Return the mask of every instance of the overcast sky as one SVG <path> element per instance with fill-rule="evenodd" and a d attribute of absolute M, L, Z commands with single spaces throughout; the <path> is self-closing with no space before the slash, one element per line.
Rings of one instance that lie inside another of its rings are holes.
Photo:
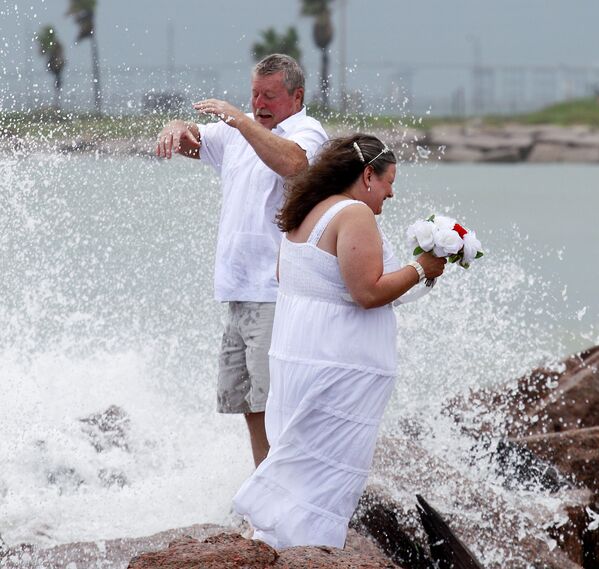
<path fill-rule="evenodd" d="M 419 2 L 400 0 L 347 0 L 347 62 L 351 69 L 347 81 L 350 88 L 359 88 L 376 80 L 373 72 L 386 74 L 425 64 L 472 65 L 477 49 L 483 64 L 599 66 L 599 0 L 428 0 Z M 272 26 L 281 31 L 294 24 L 299 32 L 304 64 L 310 77 L 309 86 L 316 90 L 319 55 L 312 41 L 312 20 L 299 16 L 300 0 L 210 0 L 97 0 L 97 34 L 103 66 L 167 64 L 167 21 L 171 21 L 175 32 L 174 55 L 176 65 L 205 65 L 247 71 L 251 63 L 250 48 L 260 31 Z M 53 25 L 66 48 L 69 66 L 89 66 L 89 45 L 75 46 L 76 26 L 65 14 L 69 0 L 0 0 L 0 71 L 22 66 L 30 46 L 26 40 L 45 23 Z M 336 36 L 331 46 L 332 86 L 338 85 L 340 50 L 340 0 L 333 0 Z M 426 88 L 442 92 L 448 80 L 437 73 Z M 33 57 L 36 66 L 43 65 L 36 52 Z"/>

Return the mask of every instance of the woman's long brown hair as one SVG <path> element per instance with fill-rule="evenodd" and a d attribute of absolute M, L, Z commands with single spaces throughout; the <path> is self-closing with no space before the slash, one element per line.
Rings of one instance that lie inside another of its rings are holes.
<path fill-rule="evenodd" d="M 298 228 L 313 207 L 330 196 L 340 194 L 352 186 L 367 166 L 371 166 L 379 177 L 390 164 L 396 164 L 396 158 L 391 150 L 383 150 L 387 147 L 375 136 L 363 134 L 355 134 L 348 137 L 332 139 L 327 142 L 310 167 L 298 175 L 288 180 L 286 185 L 284 205 L 276 217 L 276 222 L 281 231 L 288 232 Z"/>

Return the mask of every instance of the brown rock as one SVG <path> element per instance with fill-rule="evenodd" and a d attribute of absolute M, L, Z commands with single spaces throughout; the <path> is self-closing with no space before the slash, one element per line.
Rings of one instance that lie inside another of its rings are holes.
<path fill-rule="evenodd" d="M 166 547 L 169 542 L 187 534 L 201 540 L 216 533 L 222 532 L 225 528 L 209 524 L 197 524 L 193 526 L 165 531 L 147 537 L 114 539 L 104 541 L 69 543 L 45 549 L 38 549 L 26 544 L 8 548 L 0 553 L 0 568 L 5 569 L 83 569 L 125 569 L 131 558 L 143 552 L 151 551 Z"/>
<path fill-rule="evenodd" d="M 587 428 L 599 425 L 599 345 L 583 352 L 571 356 L 553 368 L 538 368 L 516 381 L 506 384 L 499 389 L 495 388 L 472 391 L 465 397 L 453 398 L 444 412 L 462 425 L 464 430 L 476 438 L 490 434 L 496 437 L 506 436 L 517 437 L 561 431 L 576 428 Z"/>
<path fill-rule="evenodd" d="M 564 371 L 558 372 L 547 369 L 535 369 L 529 376 L 520 380 L 518 388 L 519 399 L 514 401 L 511 408 L 515 422 L 520 429 L 524 428 L 523 435 L 562 431 L 570 429 L 599 426 L 599 349 L 596 347 L 582 354 L 568 358 L 564 364 Z"/>
<path fill-rule="evenodd" d="M 325 569 L 329 568 L 350 569 L 392 569 L 398 567 L 381 556 L 373 556 L 372 551 L 365 553 L 328 547 L 293 547 L 279 552 L 262 542 L 246 539 L 239 535 L 222 533 L 207 539 L 202 542 L 191 538 L 184 538 L 171 543 L 167 549 L 153 553 L 145 553 L 132 560 L 127 569 L 239 569 L 243 568 L 262 569 L 270 568 L 287 569 Z"/>
<path fill-rule="evenodd" d="M 590 428 L 569 430 L 562 432 L 534 435 L 515 439 L 517 443 L 524 446 L 532 451 L 538 456 L 552 463 L 563 473 L 571 476 L 576 480 L 590 489 L 595 493 L 599 495 L 599 426 Z"/>
<path fill-rule="evenodd" d="M 547 569 L 562 569 L 580 567 L 565 554 L 547 534 L 545 528 L 554 525 L 556 518 L 568 520 L 568 508 L 583 508 L 589 503 L 589 491 L 562 489 L 547 495 L 547 500 L 508 501 L 503 491 L 481 479 L 466 476 L 439 457 L 430 453 L 415 441 L 396 437 L 385 437 L 376 452 L 372 475 L 384 488 L 395 489 L 393 497 L 379 490 L 379 512 L 386 515 L 375 522 L 384 530 L 378 533 L 385 536 L 385 524 L 391 532 L 394 520 L 405 536 L 421 550 L 426 541 L 416 510 L 415 495 L 422 494 L 443 516 L 456 535 L 472 552 L 486 569 L 513 567 L 543 567 Z M 388 553 L 390 547 L 400 548 L 401 540 L 392 536 L 386 546 L 384 540 L 378 540 Z M 370 516 L 379 515 L 372 504 L 366 510 Z M 410 550 L 409 546 L 402 545 L 405 550 Z M 394 527 L 395 535 L 400 535 Z"/>
<path fill-rule="evenodd" d="M 249 568 L 264 569 L 273 566 L 279 555 L 274 549 L 262 542 L 244 539 L 241 535 L 221 533 L 201 542 L 190 537 L 184 537 L 170 543 L 168 548 L 155 552 L 145 553 L 131 560 L 128 569 L 235 569 Z"/>

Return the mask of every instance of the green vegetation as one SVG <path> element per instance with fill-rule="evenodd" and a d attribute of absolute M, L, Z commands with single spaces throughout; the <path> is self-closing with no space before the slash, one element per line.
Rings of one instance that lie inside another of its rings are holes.
<path fill-rule="evenodd" d="M 515 123 L 528 124 L 550 124 L 563 126 L 580 125 L 586 125 L 599 127 L 599 99 L 593 98 L 588 98 L 584 99 L 572 100 L 549 106 L 538 111 L 522 115 L 490 117 L 486 121 L 495 124 Z"/>
<path fill-rule="evenodd" d="M 286 34 L 279 34 L 273 27 L 261 32 L 261 41 L 255 42 L 252 47 L 251 53 L 256 63 L 267 56 L 275 53 L 279 53 L 288 55 L 299 61 L 301 60 L 301 51 L 299 47 L 299 37 L 295 27 L 288 27 Z"/>
<path fill-rule="evenodd" d="M 12 137 L 31 137 L 50 140 L 62 140 L 82 136 L 90 140 L 95 141 L 110 139 L 126 139 L 155 138 L 165 123 L 173 117 L 165 114 L 160 114 L 108 116 L 94 114 L 61 112 L 54 109 L 46 109 L 38 111 L 27 112 L 0 113 L 0 139 Z"/>
<path fill-rule="evenodd" d="M 52 26 L 46 26 L 41 28 L 34 38 L 37 40 L 40 54 L 45 57 L 47 61 L 46 66 L 49 71 L 53 74 L 55 91 L 54 104 L 56 108 L 60 108 L 60 96 L 62 85 L 62 72 L 66 62 L 64 53 L 64 49 L 61 43 L 58 39 L 55 31 Z"/>

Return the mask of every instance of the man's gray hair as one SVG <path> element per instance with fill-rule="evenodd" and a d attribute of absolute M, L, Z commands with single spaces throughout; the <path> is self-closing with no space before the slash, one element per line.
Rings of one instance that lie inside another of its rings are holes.
<path fill-rule="evenodd" d="M 262 76 L 271 75 L 283 71 L 284 73 L 284 83 L 290 95 L 297 89 L 300 88 L 305 89 L 305 79 L 303 70 L 297 61 L 293 58 L 284 54 L 270 54 L 256 64 L 253 70 L 254 74 Z"/>

